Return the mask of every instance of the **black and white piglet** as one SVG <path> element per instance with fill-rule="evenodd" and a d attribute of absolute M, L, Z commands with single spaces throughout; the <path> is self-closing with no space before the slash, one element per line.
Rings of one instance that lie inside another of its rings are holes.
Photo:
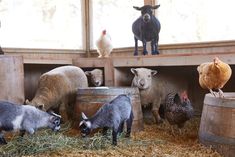
<path fill-rule="evenodd" d="M 122 94 L 124 95 L 120 95 L 115 98 L 110 102 L 103 105 L 96 113 L 93 117 L 89 118 L 86 117 L 84 113 L 82 113 L 82 120 L 79 125 L 79 127 L 81 131 L 82 136 L 86 136 L 94 129 L 99 128 L 103 128 L 103 133 L 105 134 L 108 128 L 112 128 L 112 143 L 113 145 L 117 145 L 117 134 L 122 132 L 123 130 L 124 123 L 126 122 L 126 126 L 127 130 L 126 137 L 130 137 L 131 129 L 132 125 L 133 117 L 132 107 L 130 98 L 126 95 Z"/>
<path fill-rule="evenodd" d="M 42 128 L 48 127 L 52 129 L 54 131 L 58 131 L 60 128 L 60 124 L 61 116 L 58 115 L 54 113 L 48 113 L 40 110 L 33 106 L 27 105 L 19 105 L 12 103 L 4 101 L 0 101 L 0 144 L 7 144 L 7 143 L 4 137 L 4 132 L 2 131 L 20 131 L 20 135 L 23 136 L 27 131 L 29 134 L 33 134 L 37 129 Z"/>

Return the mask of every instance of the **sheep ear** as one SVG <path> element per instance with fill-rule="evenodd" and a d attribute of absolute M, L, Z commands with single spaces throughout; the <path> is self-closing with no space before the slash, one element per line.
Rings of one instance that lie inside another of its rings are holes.
<path fill-rule="evenodd" d="M 44 108 L 44 104 L 40 104 L 36 107 L 39 108 L 41 110 L 45 109 Z"/>
<path fill-rule="evenodd" d="M 141 8 L 136 6 L 133 6 L 133 8 L 137 10 L 141 10 Z"/>
<path fill-rule="evenodd" d="M 197 66 L 197 70 L 200 74 L 200 66 L 201 65 Z"/>
<path fill-rule="evenodd" d="M 90 71 L 86 71 L 85 73 L 88 77 L 89 75 L 90 77 L 91 73 Z"/>
<path fill-rule="evenodd" d="M 157 74 L 158 73 L 157 70 L 151 70 L 151 75 L 153 76 Z"/>
<path fill-rule="evenodd" d="M 131 68 L 131 72 L 135 75 L 137 75 L 137 70 L 135 68 Z"/>
<path fill-rule="evenodd" d="M 156 5 L 151 8 L 153 9 L 157 9 L 161 6 L 160 5 Z"/>
<path fill-rule="evenodd" d="M 84 120 L 88 119 L 86 115 L 82 112 L 81 115 L 83 120 L 84 118 Z"/>
<path fill-rule="evenodd" d="M 25 103 L 26 105 L 30 105 L 30 101 L 27 99 L 26 98 Z"/>

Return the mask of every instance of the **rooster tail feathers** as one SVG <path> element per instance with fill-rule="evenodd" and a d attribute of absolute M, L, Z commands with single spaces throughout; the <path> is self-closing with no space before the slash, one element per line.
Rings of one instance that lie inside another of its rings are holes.
<path fill-rule="evenodd" d="M 178 93 L 176 93 L 174 97 L 174 101 L 176 104 L 180 104 L 181 102 L 181 101 L 180 97 Z"/>

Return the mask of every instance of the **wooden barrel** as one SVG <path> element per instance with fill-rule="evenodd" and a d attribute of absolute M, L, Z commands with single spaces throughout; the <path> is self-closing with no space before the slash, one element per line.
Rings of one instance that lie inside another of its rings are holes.
<path fill-rule="evenodd" d="M 0 100 L 10 101 L 15 103 L 19 103 L 21 104 L 23 103 L 25 98 L 24 91 L 24 75 L 23 62 L 23 58 L 19 56 L 9 56 L 1 55 L 0 58 Z"/>
<path fill-rule="evenodd" d="M 225 98 L 217 98 L 210 94 L 206 94 L 204 99 L 204 103 L 201 120 L 199 132 L 199 141 L 203 144 L 207 146 L 211 147 L 226 157 L 231 157 L 235 155 L 235 93 L 224 93 Z"/>
<path fill-rule="evenodd" d="M 132 127 L 132 131 L 134 132 L 143 130 L 143 117 L 140 100 L 139 92 L 138 88 L 126 87 L 89 87 L 85 88 L 79 88 L 77 93 L 77 97 L 75 107 L 75 119 L 79 121 L 81 117 L 81 112 L 83 112 L 89 117 L 93 116 L 100 107 L 104 104 L 109 102 L 119 95 L 122 94 L 126 94 L 130 95 L 132 106 L 134 117 Z"/>

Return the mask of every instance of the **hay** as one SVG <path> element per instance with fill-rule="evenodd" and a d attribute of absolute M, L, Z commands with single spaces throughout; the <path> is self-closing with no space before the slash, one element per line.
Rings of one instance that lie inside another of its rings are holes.
<path fill-rule="evenodd" d="M 145 125 L 145 130 L 137 133 L 133 133 L 131 138 L 125 138 L 123 133 L 118 138 L 118 146 L 112 146 L 111 144 L 112 140 L 111 131 L 109 131 L 107 136 L 102 136 L 99 132 L 89 137 L 85 138 L 80 137 L 79 132 L 73 129 L 70 129 L 69 125 L 62 126 L 62 130 L 56 134 L 50 130 L 43 130 L 39 131 L 33 136 L 28 135 L 22 138 L 15 136 L 8 143 L 8 145 L 0 146 L 0 156 L 32 156 L 45 157 L 50 156 L 54 157 L 61 156 L 69 157 L 78 156 L 87 156 L 91 157 L 110 156 L 157 156 L 170 157 L 168 156 L 185 157 L 194 157 L 198 156 L 207 157 L 220 157 L 220 155 L 216 152 L 199 144 L 198 139 L 198 130 L 200 119 L 196 118 L 187 123 L 181 134 L 175 129 L 173 135 L 168 123 L 159 126 L 155 125 Z"/>

